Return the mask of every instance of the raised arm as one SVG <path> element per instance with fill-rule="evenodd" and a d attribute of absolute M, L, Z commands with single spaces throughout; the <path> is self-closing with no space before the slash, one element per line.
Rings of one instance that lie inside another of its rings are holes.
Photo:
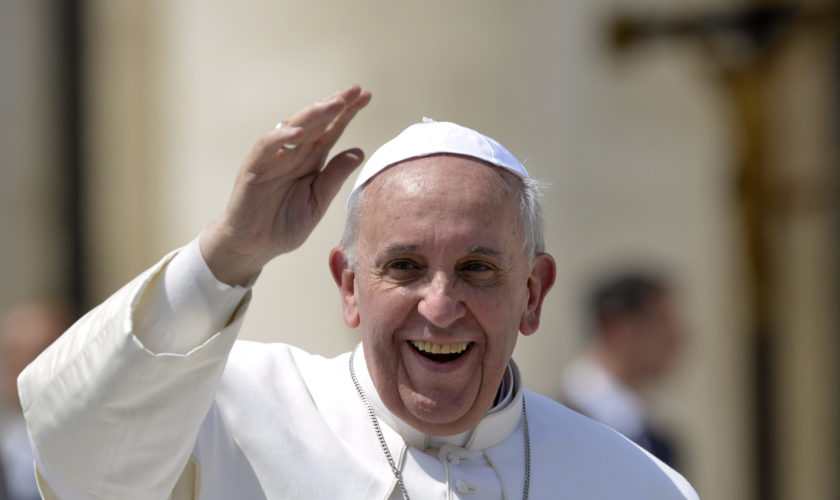
<path fill-rule="evenodd" d="M 244 161 L 224 215 L 187 248 L 162 260 L 86 315 L 25 370 L 19 380 L 19 390 L 46 498 L 77 499 L 100 498 L 145 499 L 166 498 L 189 462 L 200 427 L 212 403 L 229 352 L 233 344 L 250 294 L 243 291 L 233 300 L 214 279 L 233 285 L 248 283 L 270 259 L 300 246 L 325 212 L 344 180 L 363 159 L 361 149 L 349 149 L 328 159 L 329 152 L 355 114 L 370 101 L 370 94 L 353 85 L 305 108 L 260 139 Z"/>
<path fill-rule="evenodd" d="M 256 276 L 265 264 L 278 255 L 294 250 L 305 241 L 348 176 L 363 161 L 363 153 L 358 147 L 341 152 L 328 160 L 329 152 L 355 114 L 370 101 L 371 94 L 354 85 L 300 110 L 281 126 L 263 136 L 252 149 L 240 171 L 224 216 L 204 232 L 200 243 L 202 253 L 214 275 L 221 281 L 230 285 L 243 285 Z"/>

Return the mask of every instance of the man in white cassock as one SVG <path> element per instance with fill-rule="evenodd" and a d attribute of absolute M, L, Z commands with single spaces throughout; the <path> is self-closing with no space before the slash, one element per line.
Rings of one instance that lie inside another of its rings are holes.
<path fill-rule="evenodd" d="M 22 374 L 19 386 L 43 496 L 62 499 L 394 499 L 549 499 L 697 499 L 690 485 L 678 474 L 618 434 L 522 387 L 520 374 L 511 357 L 518 334 L 530 335 L 538 329 L 542 301 L 555 280 L 555 262 L 543 249 L 536 187 L 520 163 L 501 144 L 472 130 L 449 123 L 426 122 L 413 125 L 374 154 L 362 170 L 348 202 L 348 221 L 341 245 L 330 253 L 329 265 L 340 293 L 346 324 L 360 329 L 362 342 L 354 351 L 329 360 L 286 345 L 235 340 L 248 306 L 251 286 L 266 262 L 303 244 L 348 175 L 362 162 L 363 152 L 353 148 L 328 159 L 330 150 L 355 114 L 370 101 L 370 93 L 353 85 L 305 108 L 262 137 L 245 160 L 224 215 L 187 246 L 170 254 L 80 320 Z"/>

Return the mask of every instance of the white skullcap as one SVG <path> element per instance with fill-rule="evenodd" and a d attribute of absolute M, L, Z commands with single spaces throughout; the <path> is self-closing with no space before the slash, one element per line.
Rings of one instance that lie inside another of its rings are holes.
<path fill-rule="evenodd" d="M 410 159 L 445 153 L 456 154 L 475 158 L 510 171 L 522 178 L 529 178 L 528 173 L 516 157 L 497 141 L 471 129 L 449 122 L 438 122 L 424 117 L 423 122 L 411 125 L 396 137 L 386 143 L 373 153 L 362 168 L 351 191 L 351 197 L 358 189 L 383 170 L 392 165 Z"/>

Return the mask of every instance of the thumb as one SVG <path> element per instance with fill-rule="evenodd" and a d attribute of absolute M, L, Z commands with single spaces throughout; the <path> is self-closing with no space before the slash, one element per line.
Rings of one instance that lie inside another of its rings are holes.
<path fill-rule="evenodd" d="M 312 187 L 313 195 L 318 206 L 325 212 L 327 207 L 340 189 L 343 183 L 349 176 L 362 162 L 364 158 L 364 154 L 362 150 L 358 148 L 354 148 L 342 152 L 333 157 L 326 166 L 316 177 L 313 182 Z"/>

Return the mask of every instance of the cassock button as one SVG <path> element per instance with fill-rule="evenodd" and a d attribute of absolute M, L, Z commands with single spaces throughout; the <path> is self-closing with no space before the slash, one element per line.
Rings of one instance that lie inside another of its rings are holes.
<path fill-rule="evenodd" d="M 471 492 L 471 489 L 465 480 L 458 478 L 455 483 L 456 491 L 461 494 L 466 494 Z"/>

